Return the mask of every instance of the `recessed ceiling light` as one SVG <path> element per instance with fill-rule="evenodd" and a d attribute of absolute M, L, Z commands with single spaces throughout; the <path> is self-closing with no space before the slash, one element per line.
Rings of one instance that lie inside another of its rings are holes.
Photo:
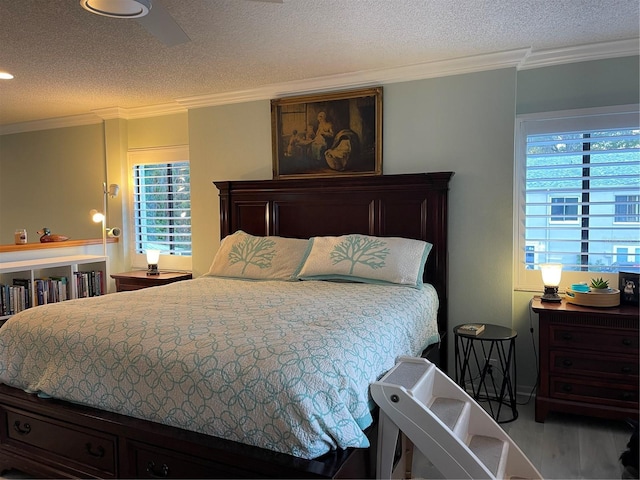
<path fill-rule="evenodd" d="M 0 79 L 9 80 L 9 79 L 13 79 L 14 77 L 13 75 L 7 72 L 1 71 L 0 72 Z"/>
<path fill-rule="evenodd" d="M 142 17 L 148 14 L 151 7 L 151 0 L 80 0 L 80 5 L 86 10 L 92 13 L 115 18 L 137 18 Z"/>

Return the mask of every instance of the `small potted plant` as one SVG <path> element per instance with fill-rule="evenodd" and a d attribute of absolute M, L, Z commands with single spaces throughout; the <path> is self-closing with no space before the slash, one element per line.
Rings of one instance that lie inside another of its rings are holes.
<path fill-rule="evenodd" d="M 597 293 L 608 293 L 609 289 L 609 282 L 601 277 L 599 278 L 592 278 L 590 286 L 591 291 Z"/>

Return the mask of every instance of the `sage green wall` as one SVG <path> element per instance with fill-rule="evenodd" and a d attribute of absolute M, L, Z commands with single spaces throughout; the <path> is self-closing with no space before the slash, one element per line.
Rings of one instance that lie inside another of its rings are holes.
<path fill-rule="evenodd" d="M 523 114 L 615 105 L 636 104 L 640 101 L 639 73 L 640 69 L 638 56 L 568 64 L 536 69 L 518 71 L 517 114 Z"/>
<path fill-rule="evenodd" d="M 44 227 L 50 228 L 53 233 L 62 234 L 74 239 L 101 238 L 101 229 L 89 219 L 89 209 L 102 209 L 102 184 L 104 180 L 105 162 L 103 124 L 90 125 L 12 134 L 0 136 L 0 244 L 10 244 L 14 242 L 13 233 L 16 228 L 27 228 L 28 242 L 34 242 L 39 238 L 36 232 Z"/>
<path fill-rule="evenodd" d="M 189 129 L 188 116 L 187 112 L 142 119 L 133 119 L 128 121 L 128 149 L 159 147 L 165 146 L 184 145 L 189 145 Z"/>
<path fill-rule="evenodd" d="M 272 178 L 271 131 L 270 102 L 266 100 L 245 103 L 196 109 L 189 111 L 190 154 L 191 172 L 193 272 L 195 276 L 207 273 L 220 240 L 218 191 L 212 181 L 267 179 Z"/>

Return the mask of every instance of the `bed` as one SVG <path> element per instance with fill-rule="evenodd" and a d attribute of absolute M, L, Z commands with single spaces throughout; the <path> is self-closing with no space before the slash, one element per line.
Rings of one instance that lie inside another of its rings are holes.
<path fill-rule="evenodd" d="M 26 337 L 31 345 L 12 349 L 12 355 L 1 357 L 0 376 L 13 386 L 0 385 L 0 469 L 14 468 L 40 476 L 193 478 L 268 477 L 362 478 L 375 476 L 375 409 L 365 394 L 368 383 L 392 366 L 397 352 L 428 355 L 444 366 L 445 350 L 438 340 L 446 330 L 446 211 L 449 173 L 323 179 L 216 182 L 220 195 L 221 250 L 267 239 L 305 245 L 302 266 L 296 273 L 306 281 L 286 281 L 268 278 L 253 282 L 214 270 L 200 279 L 149 289 L 48 306 L 46 319 L 36 318 L 38 308 L 12 320 L 0 332 L 0 346 Z M 330 277 L 311 268 L 323 242 L 382 238 L 391 259 L 394 237 L 431 246 L 416 288 Z M 43 349 L 56 361 L 28 366 L 26 357 L 40 356 Z M 104 310 L 113 312 L 110 324 L 94 321 Z M 155 361 L 163 364 L 162 374 L 153 375 L 147 367 Z M 436 325 L 420 324 L 429 311 L 437 318 Z M 96 350 L 98 360 L 87 362 L 86 349 Z M 65 344 L 50 340 L 60 338 L 54 329 L 63 329 Z M 65 372 L 81 370 L 81 382 Z M 142 321 L 134 321 L 136 309 L 143 313 Z M 185 365 L 198 365 L 199 377 Z M 80 337 L 93 339 L 89 344 L 76 341 Z M 340 351 L 339 363 L 329 352 Z M 87 406 L 90 400 L 99 399 L 97 405 Z M 236 359 L 250 358 L 249 365 Z M 241 403 L 241 412 L 231 408 Z M 160 353 L 168 343 L 172 349 Z"/>

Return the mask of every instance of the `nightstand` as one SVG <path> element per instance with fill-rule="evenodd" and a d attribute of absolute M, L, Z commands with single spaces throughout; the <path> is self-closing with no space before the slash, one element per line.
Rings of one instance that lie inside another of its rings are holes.
<path fill-rule="evenodd" d="M 638 418 L 638 382 L 639 374 L 638 355 L 639 351 L 638 328 L 639 315 L 637 306 L 627 305 L 605 308 L 584 307 L 568 303 L 563 299 L 561 303 L 542 303 L 539 297 L 533 297 L 532 310 L 539 314 L 539 382 L 535 408 L 535 420 L 542 423 L 550 411 L 555 411 L 615 419 Z"/>
<path fill-rule="evenodd" d="M 140 270 L 114 274 L 109 275 L 115 280 L 117 292 L 136 290 L 156 286 L 163 285 L 180 281 L 192 279 L 192 274 L 187 272 L 162 272 L 158 275 L 147 275 L 145 270 Z"/>
<path fill-rule="evenodd" d="M 515 343 L 517 332 L 509 328 L 497 325 L 485 324 L 485 329 L 477 335 L 469 334 L 459 330 L 462 325 L 458 325 L 453 329 L 455 346 L 455 381 L 466 391 L 470 387 L 472 397 L 479 402 L 485 402 L 489 413 L 497 423 L 507 423 L 518 419 L 516 392 L 517 381 L 516 376 Z M 510 413 L 505 409 L 506 415 L 501 416 L 503 404 L 510 409 Z M 496 373 L 489 359 L 498 359 L 495 367 Z M 478 385 L 473 385 L 476 380 Z M 498 378 L 494 378 L 494 372 Z"/>

